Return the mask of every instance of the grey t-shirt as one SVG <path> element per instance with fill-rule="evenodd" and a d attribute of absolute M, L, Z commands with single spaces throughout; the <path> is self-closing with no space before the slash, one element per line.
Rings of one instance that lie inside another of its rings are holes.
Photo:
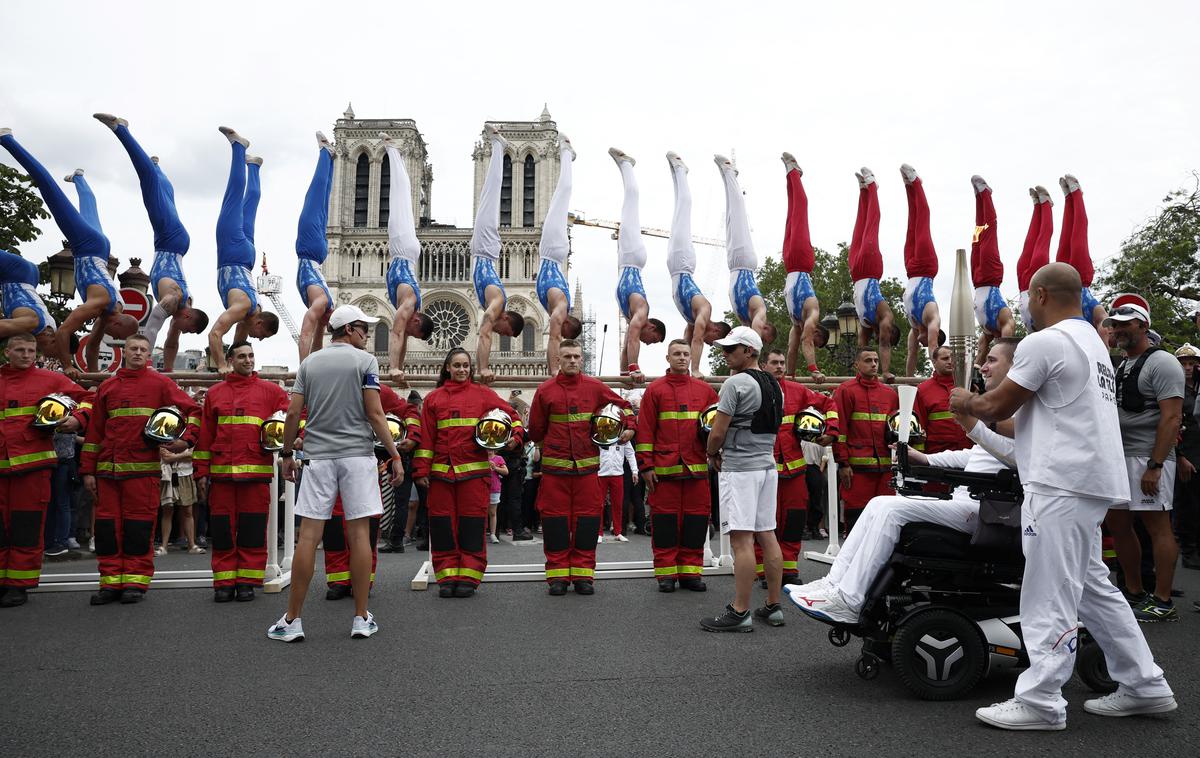
<path fill-rule="evenodd" d="M 363 389 L 379 389 L 379 364 L 374 356 L 347 343 L 335 342 L 305 359 L 299 367 L 291 393 L 304 395 L 307 412 L 303 449 L 306 459 L 323 459 L 373 456 L 374 435 L 367 418 L 363 401 Z"/>
<path fill-rule="evenodd" d="M 1163 350 L 1155 350 L 1144 362 L 1138 380 L 1138 389 L 1146 401 L 1145 411 L 1133 413 L 1118 406 L 1118 413 L 1122 435 L 1125 457 L 1147 457 L 1152 454 L 1161 413 L 1158 404 L 1159 399 L 1183 398 L 1185 380 L 1181 365 L 1171 354 Z M 1136 360 L 1125 359 L 1118 370 L 1118 384 L 1131 371 Z M 1175 460 L 1174 443 L 1166 460 Z"/>
<path fill-rule="evenodd" d="M 722 471 L 754 471 L 775 468 L 773 451 L 776 433 L 756 434 L 750 431 L 751 421 L 762 402 L 761 390 L 757 381 L 749 373 L 740 373 L 728 377 L 723 384 L 719 394 L 718 411 L 733 417 L 722 450 Z"/>

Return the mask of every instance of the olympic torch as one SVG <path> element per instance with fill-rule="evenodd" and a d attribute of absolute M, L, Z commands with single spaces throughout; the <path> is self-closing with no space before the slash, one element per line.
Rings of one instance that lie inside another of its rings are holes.
<path fill-rule="evenodd" d="M 966 249 L 956 249 L 955 270 L 948 323 L 949 345 L 952 352 L 954 364 L 954 378 L 956 386 L 970 389 L 973 372 L 973 347 L 975 339 L 975 328 L 973 308 L 973 289 L 969 274 Z"/>

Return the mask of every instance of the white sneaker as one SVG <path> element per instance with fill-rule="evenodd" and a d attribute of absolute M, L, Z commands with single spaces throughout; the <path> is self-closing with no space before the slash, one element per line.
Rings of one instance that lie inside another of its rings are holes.
<path fill-rule="evenodd" d="M 976 717 L 989 725 L 1008 730 L 1041 730 L 1054 731 L 1066 729 L 1066 721 L 1055 723 L 1048 722 L 1029 706 L 1015 698 L 1006 701 L 977 709 Z"/>
<path fill-rule="evenodd" d="M 1085 701 L 1084 710 L 1091 714 L 1104 716 L 1119 717 L 1170 712 L 1177 708 L 1177 703 L 1173 696 L 1153 697 L 1146 698 L 1133 696 L 1121 689 L 1103 697 Z"/>
<path fill-rule="evenodd" d="M 820 620 L 846 624 L 858 624 L 859 613 L 846 604 L 838 590 L 832 587 L 828 587 L 814 592 L 789 592 L 788 597 L 805 614 Z"/>
<path fill-rule="evenodd" d="M 806 584 L 788 584 L 783 586 L 783 591 L 788 594 L 798 593 L 800 595 L 809 595 L 819 593 L 823 594 L 832 588 L 832 584 L 827 575 Z"/>
<path fill-rule="evenodd" d="M 603 535 L 599 535 L 597 539 L 597 544 L 603 544 L 604 540 Z"/>
<path fill-rule="evenodd" d="M 990 188 L 986 181 L 980 175 L 973 175 L 971 178 L 971 183 L 976 194 L 980 194 L 984 191 L 990 189 Z"/>
<path fill-rule="evenodd" d="M 904 183 L 910 185 L 919 177 L 914 167 L 908 164 L 901 164 L 900 171 Z"/>
<path fill-rule="evenodd" d="M 365 619 L 359 616 L 355 616 L 352 623 L 351 638 L 367 638 L 378 632 L 378 626 L 372 614 L 369 610 Z"/>
<path fill-rule="evenodd" d="M 624 534 L 620 534 L 615 536 L 615 539 L 619 542 L 629 542 L 628 538 L 623 535 Z"/>
<path fill-rule="evenodd" d="M 301 619 L 298 617 L 288 623 L 286 619 L 286 612 L 268 631 L 267 636 L 271 639 L 286 642 L 303 641 L 305 636 L 303 631 Z"/>
<path fill-rule="evenodd" d="M 490 543 L 493 544 L 499 544 L 500 542 L 497 535 L 493 533 L 493 534 L 490 535 Z"/>

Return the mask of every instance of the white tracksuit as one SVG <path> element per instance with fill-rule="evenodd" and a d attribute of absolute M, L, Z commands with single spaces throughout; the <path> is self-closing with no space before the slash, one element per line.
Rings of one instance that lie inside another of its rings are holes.
<path fill-rule="evenodd" d="M 412 272 L 416 274 L 421 248 L 416 233 L 412 201 L 412 190 L 404 159 L 395 146 L 387 146 L 386 151 L 389 160 L 390 208 L 388 220 L 388 246 L 390 258 L 401 258 L 410 262 Z"/>
<path fill-rule="evenodd" d="M 573 186 L 573 161 L 570 149 L 564 145 L 560 149 L 560 173 L 543 225 L 539 245 L 539 258 L 550 260 L 557 264 L 565 275 L 570 247 L 568 233 L 569 207 Z"/>

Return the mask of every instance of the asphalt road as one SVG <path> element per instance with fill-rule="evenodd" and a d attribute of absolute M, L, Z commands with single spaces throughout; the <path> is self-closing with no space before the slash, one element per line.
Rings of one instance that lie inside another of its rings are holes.
<path fill-rule="evenodd" d="M 283 612 L 284 596 L 260 594 L 256 602 L 213 605 L 210 590 L 153 590 L 142 605 L 89 607 L 85 593 L 36 594 L 24 608 L 0 611 L 0 756 L 71 755 L 454 755 L 687 756 L 728 753 L 768 755 L 944 755 L 1009 756 L 1018 751 L 1063 755 L 1196 755 L 1200 750 L 1200 666 L 1193 652 L 1200 616 L 1189 609 L 1200 593 L 1200 572 L 1181 569 L 1177 584 L 1186 591 L 1181 622 L 1143 627 L 1182 707 L 1161 718 L 1103 719 L 1082 712 L 1087 689 L 1074 679 L 1064 691 L 1071 704 L 1066 732 L 1007 734 L 974 720 L 974 708 L 1010 697 L 1014 674 L 1000 674 L 986 681 L 966 701 L 927 703 L 912 697 L 889 669 L 870 683 L 852 673 L 858 647 L 832 648 L 825 627 L 788 608 L 783 628 L 758 627 L 753 634 L 709 634 L 698 628 L 699 617 L 716 613 L 732 595 L 732 577 L 710 577 L 708 593 L 659 594 L 652 580 L 602 580 L 594 597 L 549 597 L 540 583 L 487 584 L 472 600 L 445 600 L 406 588 L 424 553 L 410 552 L 381 556 L 380 581 L 371 604 L 382 631 L 369 640 L 349 640 L 352 605 L 324 601 L 322 588 L 312 587 L 304 616 L 306 643 L 287 645 L 267 640 L 266 628 Z M 635 536 L 630 544 L 601 546 L 601 560 L 649 556 L 648 538 Z M 491 547 L 497 562 L 535 562 L 541 551 L 507 544 Z M 204 556 L 170 555 L 160 566 L 182 568 L 204 563 Z M 825 573 L 824 564 L 806 563 L 806 579 Z"/>

